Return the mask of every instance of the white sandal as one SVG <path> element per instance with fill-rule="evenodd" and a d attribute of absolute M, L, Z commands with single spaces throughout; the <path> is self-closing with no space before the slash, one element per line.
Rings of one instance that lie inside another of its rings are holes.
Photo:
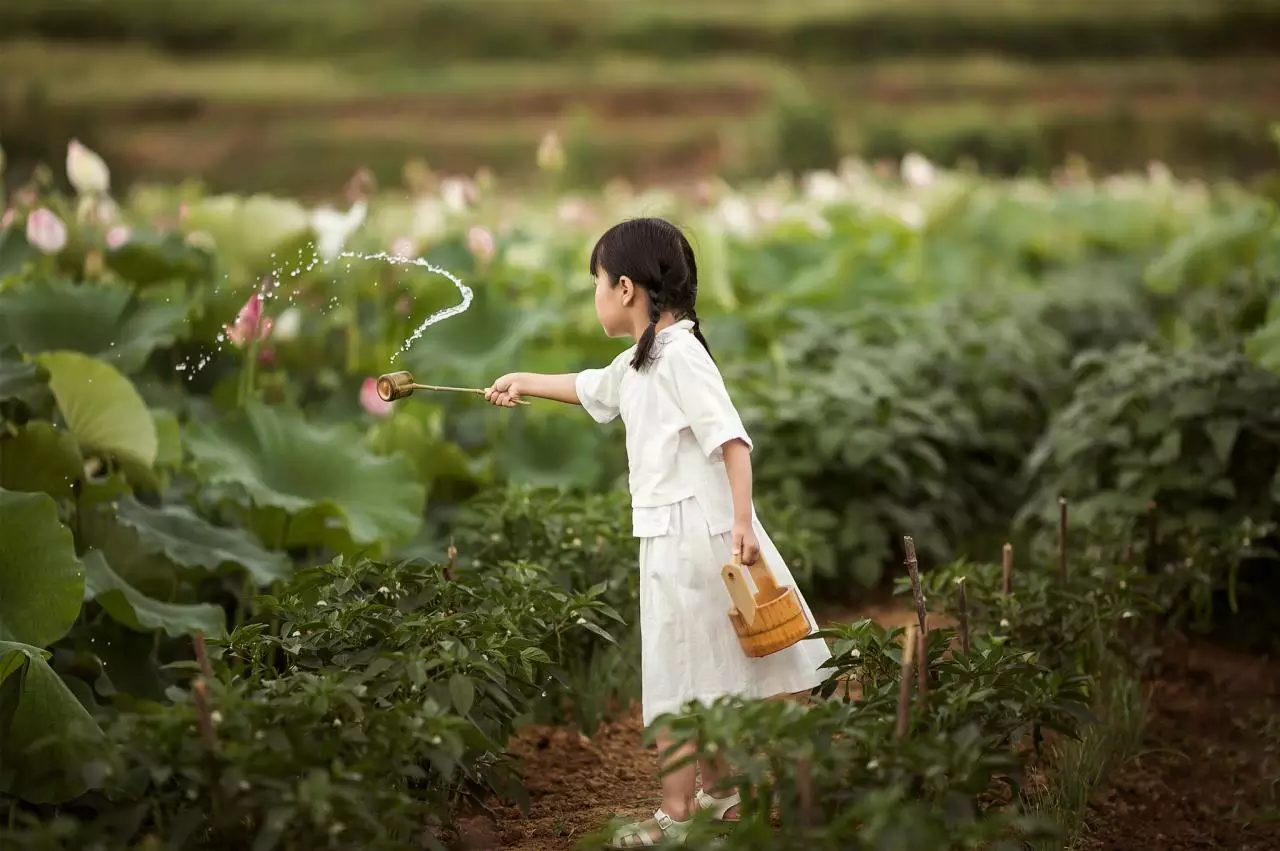
<path fill-rule="evenodd" d="M 697 805 L 700 809 L 711 813 L 713 820 L 730 824 L 736 823 L 737 819 L 726 819 L 725 816 L 728 811 L 741 805 L 740 793 L 735 789 L 729 796 L 722 798 L 713 797 L 704 790 L 699 790 L 695 797 Z"/>
<path fill-rule="evenodd" d="M 659 842 L 650 835 L 646 821 L 622 827 L 615 832 L 609 844 L 604 846 L 611 851 L 624 851 L 628 849 L 653 846 Z M 653 815 L 653 822 L 657 824 L 664 837 L 675 839 L 679 844 L 683 843 L 694 820 L 690 819 L 682 822 L 674 820 L 660 808 Z"/>

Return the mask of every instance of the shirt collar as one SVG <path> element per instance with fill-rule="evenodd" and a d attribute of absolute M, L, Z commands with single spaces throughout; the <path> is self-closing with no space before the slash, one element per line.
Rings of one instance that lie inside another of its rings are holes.
<path fill-rule="evenodd" d="M 689 319 L 682 319 L 662 329 L 658 332 L 657 336 L 662 337 L 668 336 L 678 331 L 687 331 L 692 329 L 694 325 L 693 321 Z"/>

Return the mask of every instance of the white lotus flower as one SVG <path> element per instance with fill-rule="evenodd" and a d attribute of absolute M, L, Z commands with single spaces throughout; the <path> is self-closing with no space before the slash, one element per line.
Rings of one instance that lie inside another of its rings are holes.
<path fill-rule="evenodd" d="M 936 179 L 936 170 L 933 164 L 921 154 L 914 152 L 910 152 L 903 157 L 900 169 L 903 181 L 909 186 L 916 188 L 923 188 L 933 184 Z"/>
<path fill-rule="evenodd" d="M 340 254 L 347 240 L 364 222 L 368 211 L 367 201 L 361 200 L 354 203 L 348 211 L 341 213 L 334 208 L 326 205 L 313 211 L 310 216 L 310 224 L 317 236 L 316 251 L 325 261 L 331 262 Z"/>
<path fill-rule="evenodd" d="M 28 218 L 26 228 L 27 241 L 33 246 L 47 254 L 54 254 L 62 250 L 66 246 L 68 236 L 66 227 L 56 214 L 45 208 L 40 208 L 32 212 Z"/>
<path fill-rule="evenodd" d="M 79 195 L 101 195 L 108 192 L 110 180 L 109 170 L 104 160 L 97 154 L 74 138 L 68 145 L 66 165 L 68 179 Z"/>
<path fill-rule="evenodd" d="M 127 244 L 131 236 L 131 231 L 127 226 L 117 225 L 108 230 L 105 236 L 105 243 L 108 249 L 113 250 L 117 250 Z"/>
<path fill-rule="evenodd" d="M 846 187 L 841 179 L 830 171 L 820 170 L 807 173 L 803 179 L 804 193 L 808 198 L 821 204 L 832 204 L 842 200 L 846 197 L 847 191 Z"/>

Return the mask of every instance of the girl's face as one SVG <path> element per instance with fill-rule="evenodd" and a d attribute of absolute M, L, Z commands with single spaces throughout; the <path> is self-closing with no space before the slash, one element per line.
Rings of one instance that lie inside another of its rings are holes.
<path fill-rule="evenodd" d="M 615 285 L 603 268 L 598 268 L 595 277 L 595 307 L 598 318 L 607 336 L 614 338 L 633 335 L 634 325 L 632 317 L 636 296 L 634 283 L 626 276 L 621 276 Z"/>

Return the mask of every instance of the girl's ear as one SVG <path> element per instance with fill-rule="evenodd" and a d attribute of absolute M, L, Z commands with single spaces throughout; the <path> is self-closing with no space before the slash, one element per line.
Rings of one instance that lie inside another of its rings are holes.
<path fill-rule="evenodd" d="M 621 302 L 624 307 L 629 307 L 635 299 L 635 286 L 632 280 L 627 276 L 624 275 L 619 277 L 618 284 L 621 298 Z"/>

